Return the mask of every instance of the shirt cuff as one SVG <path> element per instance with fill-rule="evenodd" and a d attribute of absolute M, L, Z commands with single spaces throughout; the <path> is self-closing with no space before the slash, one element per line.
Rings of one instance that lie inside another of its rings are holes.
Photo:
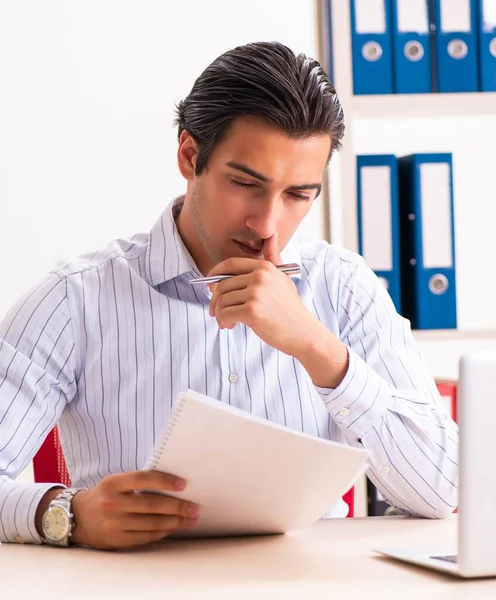
<path fill-rule="evenodd" d="M 18 483 L 13 481 L 0 485 L 4 500 L 0 507 L 0 541 L 4 542 L 41 544 L 42 540 L 36 529 L 35 522 L 36 511 L 41 500 L 48 490 L 59 487 L 64 489 L 64 485 L 50 483 L 42 484 Z"/>
<path fill-rule="evenodd" d="M 348 348 L 349 364 L 347 372 L 341 383 L 335 389 L 315 387 L 325 404 L 328 411 L 337 425 L 343 430 L 361 440 L 370 429 L 373 424 L 378 422 L 389 405 L 391 394 L 389 384 L 370 368 L 352 349 Z"/>

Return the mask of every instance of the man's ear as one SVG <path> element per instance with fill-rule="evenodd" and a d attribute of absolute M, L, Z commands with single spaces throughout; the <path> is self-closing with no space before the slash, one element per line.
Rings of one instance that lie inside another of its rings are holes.
<path fill-rule="evenodd" d="M 184 178 L 189 181 L 193 179 L 195 175 L 195 169 L 198 151 L 198 145 L 191 135 L 191 134 L 183 130 L 180 136 L 177 156 L 178 160 L 178 166 L 181 173 Z"/>

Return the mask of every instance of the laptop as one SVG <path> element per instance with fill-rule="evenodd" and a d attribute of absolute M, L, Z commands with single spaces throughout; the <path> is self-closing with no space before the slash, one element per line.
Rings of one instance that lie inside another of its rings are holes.
<path fill-rule="evenodd" d="M 445 552 L 426 548 L 388 548 L 374 549 L 381 554 L 402 561 L 467 578 L 496 576 L 496 350 L 469 353 L 462 356 L 459 365 L 459 380 L 457 398 L 457 410 L 460 437 L 459 458 L 459 496 L 457 548 L 447 548 Z"/>

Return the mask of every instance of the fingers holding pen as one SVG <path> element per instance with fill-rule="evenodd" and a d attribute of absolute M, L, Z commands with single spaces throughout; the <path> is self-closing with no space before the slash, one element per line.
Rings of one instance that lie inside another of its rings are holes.
<path fill-rule="evenodd" d="M 221 316 L 222 310 L 227 307 L 240 305 L 244 303 L 246 290 L 249 285 L 249 274 L 245 274 L 229 278 L 217 283 L 209 285 L 212 295 L 209 310 L 209 315 L 217 319 L 220 328 L 233 328 L 236 323 L 224 323 Z"/>

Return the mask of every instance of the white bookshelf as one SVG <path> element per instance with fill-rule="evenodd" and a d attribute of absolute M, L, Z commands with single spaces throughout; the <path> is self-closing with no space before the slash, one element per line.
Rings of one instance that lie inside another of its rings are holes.
<path fill-rule="evenodd" d="M 494 340 L 496 343 L 496 330 L 489 329 L 485 330 L 471 330 L 448 329 L 444 330 L 414 330 L 413 333 L 417 341 L 445 341 L 449 340 L 453 341 L 474 340 Z"/>
<path fill-rule="evenodd" d="M 433 122 L 433 135 L 426 141 L 425 150 L 421 144 L 413 151 L 451 151 L 450 140 L 446 135 L 435 146 L 436 124 L 455 120 L 465 124 L 465 133 L 470 127 L 482 129 L 481 119 L 491 118 L 496 119 L 496 93 L 415 94 L 368 95 L 354 96 L 353 88 L 350 6 L 348 0 L 330 0 L 332 16 L 333 80 L 345 113 L 346 130 L 341 151 L 332 158 L 327 185 L 327 235 L 332 243 L 357 251 L 358 247 L 356 200 L 356 155 L 375 151 L 372 143 L 363 144 L 364 122 L 367 131 L 378 132 L 383 125 L 385 132 L 396 126 L 410 123 L 406 129 L 410 132 L 418 124 L 426 129 L 426 122 Z M 424 344 L 431 342 L 450 340 L 461 349 L 467 340 L 496 341 L 496 320 L 489 322 L 486 329 L 482 316 L 455 330 L 414 331 L 415 338 Z M 475 256 L 475 250 L 466 252 L 466 241 L 462 253 L 457 252 L 457 262 L 465 275 L 472 268 L 471 261 L 483 272 L 488 272 L 489 260 L 496 261 L 496 251 L 492 260 L 487 254 L 492 250 L 492 244 L 487 243 L 479 253 L 482 257 Z M 487 278 L 481 276 L 482 285 L 479 294 L 467 291 L 472 281 L 463 284 L 465 314 L 477 311 L 489 314 L 488 302 L 479 304 L 479 298 L 487 298 L 491 290 Z M 321 59 L 326 69 L 329 70 L 328 0 L 317 0 L 321 26 Z M 401 155 L 407 145 L 400 140 L 398 147 L 386 145 L 387 152 Z M 460 194 L 465 205 L 472 201 L 467 185 L 460 185 Z M 384 153 L 386 147 L 379 140 L 377 153 Z M 455 164 L 454 177 L 459 174 L 456 170 L 464 167 L 462 159 L 460 165 Z M 458 254 L 470 254 L 469 258 L 463 255 L 458 261 Z M 460 222 L 465 219 L 465 214 L 461 214 Z"/>
<path fill-rule="evenodd" d="M 483 115 L 494 115 L 496 111 L 496 93 L 479 93 L 426 94 L 409 94 L 371 95 L 353 96 L 350 100 L 348 107 L 352 117 L 367 118 L 423 117 L 429 117 L 436 118 L 443 117 Z"/>

